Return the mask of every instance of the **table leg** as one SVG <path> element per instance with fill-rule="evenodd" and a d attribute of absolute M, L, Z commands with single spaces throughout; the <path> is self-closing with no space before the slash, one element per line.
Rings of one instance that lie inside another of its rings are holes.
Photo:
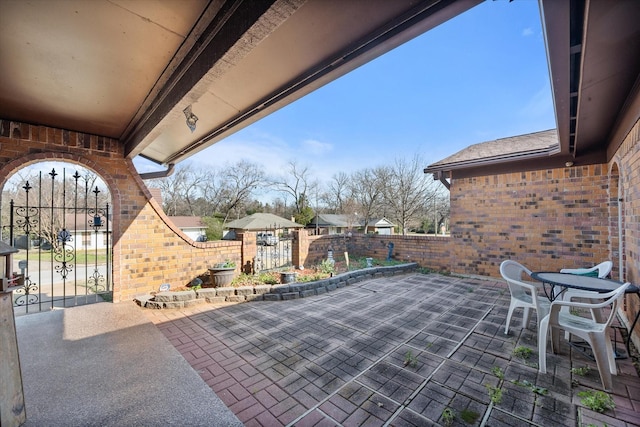
<path fill-rule="evenodd" d="M 639 318 L 640 318 L 640 311 L 639 309 L 632 324 L 628 332 L 626 341 L 625 345 L 626 345 L 627 352 L 630 356 L 630 345 L 631 337 Z M 636 294 L 640 300 L 640 293 L 636 293 Z"/>

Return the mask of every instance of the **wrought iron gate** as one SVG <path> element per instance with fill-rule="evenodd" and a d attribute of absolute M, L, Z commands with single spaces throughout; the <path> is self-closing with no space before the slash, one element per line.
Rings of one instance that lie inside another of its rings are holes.
<path fill-rule="evenodd" d="M 112 285 L 111 237 L 109 203 L 99 204 L 108 194 L 101 192 L 97 186 L 92 189 L 87 178 L 77 171 L 69 178 L 63 168 L 61 177 L 53 168 L 48 178 L 41 173 L 31 184 L 28 180 L 19 190 L 18 203 L 12 198 L 10 206 L 9 243 L 20 249 L 14 273 L 18 273 L 20 286 L 13 291 L 14 311 L 18 314 L 103 301 L 111 299 Z"/>
<path fill-rule="evenodd" d="M 256 241 L 257 245 L 255 267 L 256 272 L 272 270 L 292 266 L 292 242 L 293 238 L 292 234 L 283 231 L 276 226 L 271 229 L 267 229 L 257 233 Z"/>

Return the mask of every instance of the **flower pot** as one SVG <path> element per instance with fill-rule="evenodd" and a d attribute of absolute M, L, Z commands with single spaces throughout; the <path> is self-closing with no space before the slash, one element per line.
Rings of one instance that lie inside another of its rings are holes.
<path fill-rule="evenodd" d="M 280 272 L 281 284 L 294 283 L 296 279 L 296 273 L 294 272 Z"/>
<path fill-rule="evenodd" d="M 235 270 L 234 266 L 229 268 L 209 268 L 211 279 L 211 287 L 222 287 L 229 286 L 233 280 L 235 275 Z"/>

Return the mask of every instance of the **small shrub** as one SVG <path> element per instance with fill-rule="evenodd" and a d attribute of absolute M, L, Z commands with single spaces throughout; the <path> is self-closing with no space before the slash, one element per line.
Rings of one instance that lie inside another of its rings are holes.
<path fill-rule="evenodd" d="M 487 384 L 485 384 L 485 386 L 488 390 L 491 402 L 496 405 L 501 403 L 502 401 L 503 391 L 501 388 L 497 387 Z"/>
<path fill-rule="evenodd" d="M 321 280 L 327 277 L 327 275 L 323 273 L 317 273 L 311 274 L 307 274 L 300 276 L 297 277 L 296 281 L 302 283 L 310 282 L 314 281 Z"/>
<path fill-rule="evenodd" d="M 571 368 L 571 373 L 575 375 L 584 376 L 588 374 L 590 372 L 591 368 L 588 366 L 585 366 L 581 367 Z"/>
<path fill-rule="evenodd" d="M 579 392 L 577 396 L 581 398 L 581 403 L 588 408 L 597 412 L 602 413 L 607 410 L 615 408 L 615 403 L 610 395 L 602 391 L 594 391 L 588 390 Z"/>
<path fill-rule="evenodd" d="M 236 263 L 232 261 L 228 260 L 224 261 L 226 262 L 220 263 L 216 263 L 214 266 L 214 268 L 234 268 L 236 267 Z"/>
<path fill-rule="evenodd" d="M 505 376 L 504 373 L 500 367 L 496 366 L 495 365 L 492 369 L 492 373 L 497 377 L 502 380 L 504 380 Z"/>
<path fill-rule="evenodd" d="M 328 259 L 326 259 L 322 261 L 318 267 L 318 271 L 324 274 L 325 274 L 329 275 L 335 273 L 335 261 L 332 261 Z"/>
<path fill-rule="evenodd" d="M 465 422 L 469 424 L 474 424 L 479 417 L 480 417 L 480 414 L 472 410 L 466 409 L 465 409 L 461 411 L 461 419 Z"/>
<path fill-rule="evenodd" d="M 530 348 L 523 346 L 517 346 L 513 351 L 513 355 L 522 359 L 525 360 L 529 359 L 533 353 L 533 352 Z"/>
<path fill-rule="evenodd" d="M 513 384 L 527 388 L 533 392 L 535 394 L 541 395 L 545 395 L 548 393 L 548 389 L 547 389 L 543 387 L 536 386 L 536 385 L 527 380 L 520 381 L 518 380 L 512 380 Z"/>
<path fill-rule="evenodd" d="M 257 275 L 257 279 L 258 283 L 262 283 L 270 285 L 278 284 L 279 283 L 279 279 L 275 273 L 271 272 L 262 272 Z"/>
<path fill-rule="evenodd" d="M 451 408 L 446 407 L 443 411 L 441 416 L 442 420 L 444 426 L 448 427 L 452 426 L 453 423 L 455 419 L 455 415 Z"/>
<path fill-rule="evenodd" d="M 414 368 L 417 366 L 417 358 L 413 355 L 411 351 L 410 350 L 405 353 L 404 363 L 403 364 L 404 366 L 408 366 Z"/>

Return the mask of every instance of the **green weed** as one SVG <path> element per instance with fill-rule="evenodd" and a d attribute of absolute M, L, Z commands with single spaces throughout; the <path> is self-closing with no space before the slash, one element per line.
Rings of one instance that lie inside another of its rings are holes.
<path fill-rule="evenodd" d="M 452 425 L 455 419 L 455 415 L 453 411 L 449 408 L 448 407 L 443 410 L 441 417 L 444 426 L 449 427 Z"/>
<path fill-rule="evenodd" d="M 610 395 L 602 391 L 594 391 L 588 390 L 579 392 L 577 396 L 581 398 L 581 403 L 588 408 L 597 412 L 602 413 L 607 410 L 615 408 L 615 403 Z"/>

